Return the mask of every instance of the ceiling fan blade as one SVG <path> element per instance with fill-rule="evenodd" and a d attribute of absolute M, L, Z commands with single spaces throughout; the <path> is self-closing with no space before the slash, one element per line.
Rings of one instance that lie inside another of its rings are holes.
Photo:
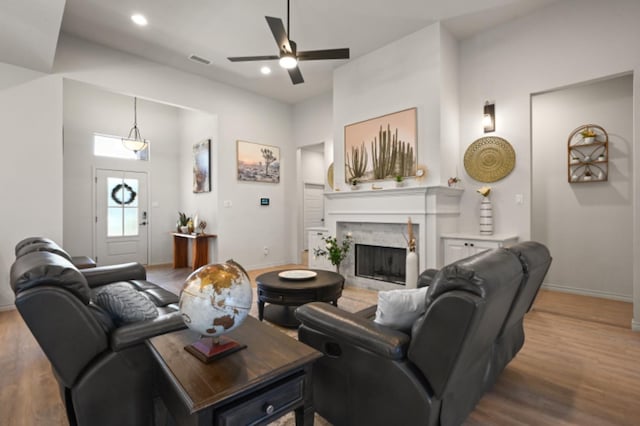
<path fill-rule="evenodd" d="M 275 55 L 267 55 L 265 56 L 258 56 L 236 57 L 228 57 L 227 59 L 231 61 L 232 62 L 255 61 L 270 60 L 274 60 L 279 59 L 279 56 Z"/>
<path fill-rule="evenodd" d="M 282 20 L 278 18 L 266 16 L 266 19 L 276 42 L 278 45 L 280 51 L 292 52 L 287 33 L 286 32 Z"/>
<path fill-rule="evenodd" d="M 288 72 L 290 76 L 291 80 L 294 85 L 299 84 L 304 82 L 304 80 L 300 71 L 298 67 L 297 66 L 294 68 L 288 69 Z"/>
<path fill-rule="evenodd" d="M 339 59 L 349 59 L 350 55 L 349 48 L 342 48 L 338 49 L 317 50 L 311 51 L 301 51 L 297 52 L 297 60 L 316 60 Z"/>

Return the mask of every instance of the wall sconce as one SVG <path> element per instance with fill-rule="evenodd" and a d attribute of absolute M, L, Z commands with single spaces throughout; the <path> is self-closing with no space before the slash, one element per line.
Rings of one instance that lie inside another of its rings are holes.
<path fill-rule="evenodd" d="M 484 129 L 484 133 L 495 132 L 495 104 L 488 101 L 485 102 L 484 108 L 483 125 Z"/>

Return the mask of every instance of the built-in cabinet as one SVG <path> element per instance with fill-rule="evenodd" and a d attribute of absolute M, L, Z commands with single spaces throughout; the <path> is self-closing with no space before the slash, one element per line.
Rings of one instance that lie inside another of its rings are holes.
<path fill-rule="evenodd" d="M 311 269 L 320 269 L 324 270 L 335 271 L 335 267 L 331 263 L 329 259 L 325 256 L 314 256 L 314 249 L 324 247 L 326 244 L 323 238 L 329 237 L 329 230 L 325 228 L 313 228 L 307 228 L 308 236 L 308 267 Z"/>
<path fill-rule="evenodd" d="M 515 235 L 493 235 L 489 236 L 469 234 L 441 234 L 441 242 L 443 249 L 443 265 L 447 265 L 456 261 L 487 250 L 504 247 L 508 247 L 516 243 L 519 238 Z"/>

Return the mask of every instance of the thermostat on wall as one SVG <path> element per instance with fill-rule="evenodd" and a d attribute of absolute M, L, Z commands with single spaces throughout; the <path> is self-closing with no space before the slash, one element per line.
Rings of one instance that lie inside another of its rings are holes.
<path fill-rule="evenodd" d="M 260 198 L 260 205 L 263 206 L 269 206 L 270 204 L 270 199 L 268 198 Z"/>

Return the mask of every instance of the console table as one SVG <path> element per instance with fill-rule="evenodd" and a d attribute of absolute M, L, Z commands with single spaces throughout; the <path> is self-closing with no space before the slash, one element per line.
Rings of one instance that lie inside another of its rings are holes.
<path fill-rule="evenodd" d="M 185 234 L 176 232 L 171 234 L 173 235 L 173 268 L 183 268 L 188 267 L 188 244 L 189 240 L 194 241 L 193 250 L 193 257 L 192 268 L 194 270 L 209 263 L 208 246 L 210 238 L 215 238 L 218 236 L 214 234 Z"/>
<path fill-rule="evenodd" d="M 184 330 L 154 337 L 146 341 L 161 370 L 158 376 L 158 387 L 160 395 L 177 425 L 244 425 L 265 424 L 295 409 L 296 426 L 313 426 L 314 416 L 311 367 L 314 361 L 322 356 L 320 352 L 249 316 L 241 326 L 229 333 L 230 337 L 248 347 L 207 364 L 200 361 L 183 348 L 199 338 L 199 334 L 191 330 Z"/>

